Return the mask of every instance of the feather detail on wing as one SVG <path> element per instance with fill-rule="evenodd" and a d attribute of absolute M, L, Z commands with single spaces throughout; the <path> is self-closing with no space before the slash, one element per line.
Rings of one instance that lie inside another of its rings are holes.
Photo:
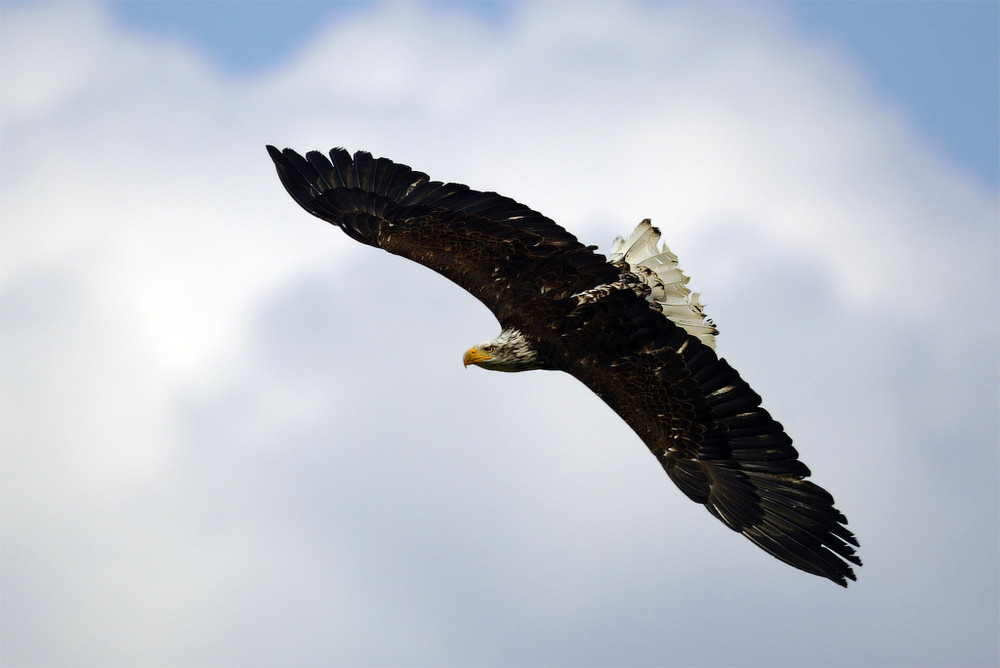
<path fill-rule="evenodd" d="M 647 300 L 658 307 L 665 316 L 710 347 L 715 348 L 715 336 L 719 333 L 713 322 L 705 315 L 699 293 L 692 293 L 687 286 L 689 279 L 679 268 L 677 256 L 664 244 L 660 247 L 660 231 L 651 225 L 650 219 L 644 219 L 626 240 L 619 236 L 613 241 L 610 259 L 613 263 L 626 262 L 630 271 L 652 288 Z"/>
<path fill-rule="evenodd" d="M 490 308 L 503 324 L 517 314 L 530 311 L 530 304 L 544 294 L 549 300 L 618 278 L 618 271 L 590 246 L 584 246 L 571 234 L 551 220 L 512 199 L 493 192 L 479 192 L 460 184 L 430 181 L 427 175 L 386 159 L 375 159 L 367 152 L 350 153 L 340 148 L 331 150 L 328 157 L 314 150 L 303 157 L 290 149 L 267 148 L 285 188 L 306 211 L 338 226 L 354 239 L 423 264 L 460 285 Z"/>
<path fill-rule="evenodd" d="M 584 306 L 588 311 L 579 315 L 587 322 L 574 335 L 584 339 L 576 346 L 585 347 L 587 336 L 602 339 L 606 350 L 631 350 L 629 354 L 598 355 L 571 360 L 566 369 L 604 400 L 637 433 L 684 494 L 707 509 L 730 528 L 741 533 L 769 553 L 788 564 L 844 585 L 855 577 L 850 565 L 862 563 L 855 554 L 856 539 L 846 526 L 846 518 L 834 507 L 832 495 L 806 478 L 811 474 L 782 428 L 761 405 L 761 399 L 727 362 L 680 327 L 666 321 L 649 308 L 638 308 L 644 299 L 633 290 L 622 289 Z"/>

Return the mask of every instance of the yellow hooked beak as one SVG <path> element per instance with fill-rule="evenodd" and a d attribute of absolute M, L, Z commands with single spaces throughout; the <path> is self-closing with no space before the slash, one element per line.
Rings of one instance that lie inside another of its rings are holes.
<path fill-rule="evenodd" d="M 464 354 L 463 361 L 465 368 L 471 364 L 477 364 L 492 359 L 492 355 L 487 354 L 481 351 L 479 348 L 473 347 Z"/>

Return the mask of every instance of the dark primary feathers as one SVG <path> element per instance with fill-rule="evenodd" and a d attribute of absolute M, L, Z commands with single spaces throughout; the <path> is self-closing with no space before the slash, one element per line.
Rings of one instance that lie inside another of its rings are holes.
<path fill-rule="evenodd" d="M 295 200 L 309 212 L 337 226 L 354 239 L 426 265 L 462 286 L 493 311 L 505 332 L 514 334 L 537 355 L 537 362 L 521 367 L 564 370 L 586 384 L 631 426 L 682 491 L 730 527 L 785 563 L 844 585 L 855 576 L 850 564 L 862 564 L 854 549 L 858 544 L 828 492 L 805 478 L 811 474 L 782 428 L 760 405 L 762 400 L 714 350 L 667 317 L 649 298 L 650 288 L 627 261 L 612 263 L 551 220 L 509 198 L 457 184 L 432 181 L 423 173 L 364 152 L 297 153 L 267 146 L 282 183 Z"/>
<path fill-rule="evenodd" d="M 308 152 L 305 158 L 288 149 L 283 152 L 268 146 L 283 184 L 295 200 L 309 212 L 342 228 L 351 238 L 421 263 L 446 276 L 477 297 L 504 322 L 514 304 L 527 300 L 542 287 L 570 294 L 599 283 L 617 279 L 618 272 L 590 247 L 583 246 L 575 237 L 549 219 L 500 194 L 476 192 L 463 185 L 430 181 L 426 175 L 385 159 L 373 159 L 369 153 L 359 152 L 353 157 L 342 149 L 331 150 L 329 159 L 319 152 Z"/>

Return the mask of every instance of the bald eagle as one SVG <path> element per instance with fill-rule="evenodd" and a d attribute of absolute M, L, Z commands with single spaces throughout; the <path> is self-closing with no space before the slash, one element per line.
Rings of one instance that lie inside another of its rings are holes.
<path fill-rule="evenodd" d="M 675 256 L 659 245 L 659 231 L 646 220 L 627 238 L 616 239 L 610 260 L 543 215 L 497 193 L 475 191 L 464 185 L 431 181 L 426 174 L 368 153 L 333 149 L 328 156 L 315 151 L 306 154 L 266 147 L 286 190 L 304 210 L 342 229 L 350 238 L 423 264 L 460 285 L 487 306 L 500 322 L 500 335 L 465 352 L 463 363 L 508 372 L 536 369 L 563 370 L 578 379 L 608 404 L 640 437 L 683 493 L 777 559 L 844 586 L 856 577 L 850 564 L 862 565 L 854 550 L 858 543 L 827 490 L 806 479 L 810 474 L 783 428 L 761 405 L 761 398 L 714 349 L 715 326 L 705 316 L 696 295 L 689 293 Z"/>

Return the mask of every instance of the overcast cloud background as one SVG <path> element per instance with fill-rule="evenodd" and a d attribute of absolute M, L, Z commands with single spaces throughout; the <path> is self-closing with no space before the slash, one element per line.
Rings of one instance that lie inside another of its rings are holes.
<path fill-rule="evenodd" d="M 0 8 L 0 162 L 2 366 L 2 660 L 5 665 L 638 665 L 995 665 L 998 660 L 998 360 L 997 3 L 349 5 L 4 3 Z M 676 490 L 636 436 L 593 395 L 569 377 L 550 373 L 500 374 L 461 368 L 462 351 L 499 331 L 490 313 L 466 293 L 422 267 L 365 247 L 303 213 L 282 190 L 263 148 L 266 142 L 304 150 L 342 145 L 390 157 L 433 176 L 511 195 L 603 248 L 646 216 L 660 226 L 720 328 L 719 351 L 748 379 L 793 437 L 815 480 L 832 491 L 862 543 L 859 580 L 847 590 L 789 568 L 728 530 Z"/>

